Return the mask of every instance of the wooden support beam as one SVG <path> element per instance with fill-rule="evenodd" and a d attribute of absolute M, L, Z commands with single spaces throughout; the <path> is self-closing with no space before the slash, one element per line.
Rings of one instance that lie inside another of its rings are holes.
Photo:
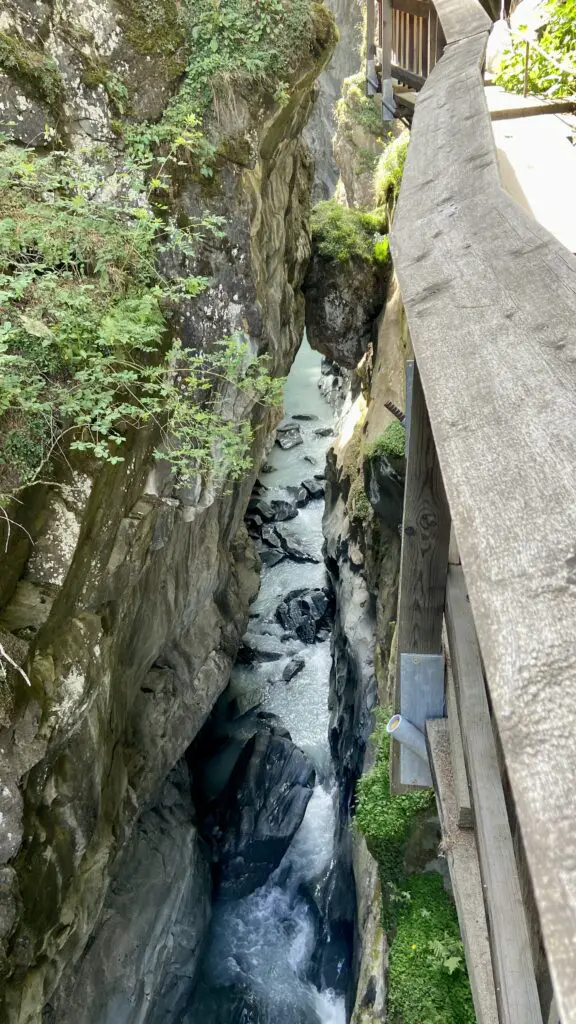
<path fill-rule="evenodd" d="M 457 808 L 457 823 L 460 828 L 474 828 L 474 818 L 465 763 L 457 700 L 456 695 L 449 648 L 446 648 L 446 707 L 450 739 L 451 757 L 455 799 Z"/>
<path fill-rule="evenodd" d="M 418 368 L 415 364 L 408 432 L 407 466 L 402 531 L 402 545 L 397 623 L 398 651 L 394 711 L 400 712 L 400 655 L 404 653 L 419 654 L 440 654 L 442 650 L 442 633 L 450 526 L 450 518 Z M 393 793 L 406 791 L 401 781 L 399 751 L 394 743 L 391 761 L 391 782 Z"/>
<path fill-rule="evenodd" d="M 484 682 L 482 662 L 462 568 L 450 566 L 446 594 L 446 624 L 458 704 L 466 764 L 472 794 L 478 847 L 490 932 L 494 972 L 501 1024 L 543 1024 L 510 827 L 505 802 Z"/>
<path fill-rule="evenodd" d="M 467 963 L 477 1024 L 499 1024 L 491 956 L 476 842 L 473 831 L 465 831 L 458 827 L 458 815 L 450 750 L 449 724 L 445 719 L 430 720 L 427 725 L 427 743 L 442 832 L 443 846 L 449 869 Z"/>

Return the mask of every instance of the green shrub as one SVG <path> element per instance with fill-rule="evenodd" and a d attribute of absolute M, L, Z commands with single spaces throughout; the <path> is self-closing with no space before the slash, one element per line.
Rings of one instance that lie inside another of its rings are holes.
<path fill-rule="evenodd" d="M 250 356 L 248 343 L 240 337 L 225 339 L 210 352 L 183 351 L 171 323 L 173 314 L 209 284 L 205 278 L 177 276 L 168 279 L 156 269 L 157 254 L 167 248 L 180 254 L 182 266 L 205 234 L 220 230 L 212 218 L 193 224 L 186 232 L 153 215 L 139 177 L 120 175 L 117 199 L 98 192 L 106 171 L 96 160 L 88 167 L 58 152 L 45 158 L 0 141 L 0 305 L 5 315 L 0 330 L 0 438 L 4 455 L 0 467 L 0 493 L 4 498 L 48 473 L 51 458 L 69 449 L 83 451 L 102 461 L 120 462 L 128 428 L 154 425 L 164 456 L 184 478 L 216 468 L 217 474 L 239 476 L 248 468 L 251 434 L 248 420 L 239 426 L 224 417 L 215 384 L 221 381 L 247 393 L 253 401 L 276 401 L 280 386 L 267 375 L 265 363 Z"/>
<path fill-rule="evenodd" d="M 365 523 L 372 515 L 372 507 L 365 491 L 362 473 L 355 480 L 350 489 L 348 497 L 347 507 L 351 520 Z"/>
<path fill-rule="evenodd" d="M 365 448 L 364 453 L 365 458 L 373 458 L 381 455 L 398 460 L 405 458 L 405 439 L 406 441 L 405 429 L 397 419 L 390 423 L 379 437 Z"/>
<path fill-rule="evenodd" d="M 390 928 L 394 919 L 394 893 L 403 876 L 404 850 L 416 817 L 422 812 L 430 812 L 435 807 L 433 791 L 429 790 L 411 792 L 393 797 L 390 792 L 390 771 L 389 767 L 390 739 L 385 730 L 385 724 L 389 717 L 388 711 L 382 710 L 379 715 L 377 737 L 378 749 L 375 766 L 358 781 L 355 825 L 364 836 L 369 850 L 378 864 L 385 905 L 385 924 Z M 391 896 L 391 906 L 387 905 Z"/>
<path fill-rule="evenodd" d="M 312 234 L 317 246 L 317 250 L 325 259 L 340 262 L 344 262 L 356 257 L 371 262 L 387 262 L 389 257 L 387 239 L 376 237 L 386 230 L 386 216 L 381 212 L 368 213 L 342 205 L 335 198 L 317 203 L 312 212 Z"/>
<path fill-rule="evenodd" d="M 411 876 L 402 883 L 403 899 L 398 913 L 396 932 L 390 950 L 388 976 L 388 1011 L 390 1024 L 475 1024 L 475 1016 L 456 913 L 453 904 L 444 889 L 441 877 L 435 873 Z"/>
<path fill-rule="evenodd" d="M 405 131 L 387 146 L 379 159 L 374 176 L 374 184 L 377 206 L 384 206 L 390 202 L 394 203 L 399 195 L 403 172 L 410 136 L 408 131 Z"/>
<path fill-rule="evenodd" d="M 550 19 L 544 28 L 538 44 L 541 54 L 533 47 L 530 51 L 528 81 L 529 92 L 552 97 L 570 96 L 576 93 L 576 0 L 551 0 L 546 6 Z M 524 74 L 526 47 L 523 39 L 514 36 L 512 48 L 504 54 L 500 69 L 496 77 L 496 83 L 513 92 L 522 93 L 524 86 Z M 555 63 L 547 60 L 545 54 L 549 54 Z"/>
<path fill-rule="evenodd" d="M 381 142 L 386 138 L 391 137 L 389 125 L 382 120 L 380 104 L 377 97 L 367 97 L 366 92 L 366 83 L 365 72 L 361 71 L 343 81 L 341 98 L 336 102 L 335 113 L 338 126 L 345 136 L 350 137 L 357 125 Z"/>

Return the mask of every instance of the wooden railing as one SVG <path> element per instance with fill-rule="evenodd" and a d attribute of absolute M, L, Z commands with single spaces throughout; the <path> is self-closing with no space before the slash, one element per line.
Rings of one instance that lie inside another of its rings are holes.
<path fill-rule="evenodd" d="M 576 258 L 502 191 L 482 74 L 490 21 L 477 0 L 434 0 L 446 41 L 443 54 L 417 98 L 406 167 L 391 233 L 391 247 L 415 355 L 407 438 L 407 468 L 398 617 L 398 669 L 395 712 L 427 720 L 428 748 L 479 1024 L 576 1024 Z M 397 792 L 418 781 L 396 743 L 391 782 Z M 437 670 L 445 657 L 448 673 Z"/>
<path fill-rule="evenodd" d="M 385 120 L 395 115 L 392 81 L 419 91 L 442 51 L 443 41 L 442 29 L 434 6 L 427 0 L 368 0 L 367 11 L 368 42 L 367 85 L 369 94 L 382 93 Z"/>

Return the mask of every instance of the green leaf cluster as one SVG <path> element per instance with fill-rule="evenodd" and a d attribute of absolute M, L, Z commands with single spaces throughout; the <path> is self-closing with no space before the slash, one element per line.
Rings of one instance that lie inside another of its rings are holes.
<path fill-rule="evenodd" d="M 381 888 L 383 926 L 391 939 L 388 978 L 388 1018 L 392 1024 L 474 1024 L 475 1019 L 455 907 L 444 890 L 441 877 L 437 874 L 406 875 L 404 864 L 405 849 L 418 818 L 433 812 L 435 805 L 433 790 L 421 790 L 394 796 L 390 793 L 390 739 L 384 728 L 389 716 L 389 709 L 380 709 L 377 720 L 377 756 L 373 768 L 359 780 L 354 826 L 364 835 L 368 848 L 378 865 Z"/>
<path fill-rule="evenodd" d="M 209 281 L 186 272 L 203 235 L 220 231 L 210 217 L 183 230 L 152 212 L 149 193 L 133 167 L 117 172 L 112 192 L 107 167 L 57 152 L 41 158 L 4 140 L 0 145 L 0 438 L 0 492 L 5 498 L 48 473 L 50 461 L 76 449 L 108 463 L 120 462 L 128 431 L 150 424 L 158 441 L 158 451 L 184 478 L 215 469 L 216 474 L 238 476 L 248 467 L 251 432 L 248 420 L 240 428 L 223 411 L 230 389 L 246 393 L 247 403 L 278 401 L 280 384 L 268 375 L 265 362 L 252 356 L 247 339 L 235 336 L 204 352 L 184 350 L 178 340 L 173 315 L 205 289 Z M 158 267 L 158 256 L 169 248 L 175 269 L 168 278 Z"/>
<path fill-rule="evenodd" d="M 405 455 L 405 448 L 406 434 L 405 429 L 398 420 L 395 420 L 387 425 L 383 433 L 370 444 L 365 447 L 364 452 L 365 458 L 375 458 L 382 456 L 396 460 L 404 459 Z"/>
<path fill-rule="evenodd" d="M 160 122 L 135 126 L 126 132 L 126 139 L 132 150 L 142 156 L 156 152 L 159 147 L 177 145 L 182 159 L 187 152 L 200 162 L 205 177 L 209 177 L 217 149 L 204 138 L 198 128 L 215 95 L 225 84 L 238 86 L 244 81 L 268 83 L 273 95 L 278 92 L 278 83 L 286 79 L 305 53 L 311 51 L 315 34 L 313 30 L 314 18 L 319 16 L 320 5 L 307 0 L 244 0 L 187 0 L 181 14 L 189 50 L 189 63 L 179 91 L 168 104 Z M 192 128 L 194 132 L 192 146 L 188 137 Z M 282 89 L 277 102 L 285 102 Z"/>
<path fill-rule="evenodd" d="M 528 91 L 533 94 L 557 98 L 576 95 L 576 0 L 551 0 L 546 6 L 549 19 L 542 32 L 538 45 L 540 52 L 532 46 L 530 50 L 528 70 Z M 523 93 L 526 46 L 522 37 L 514 36 L 511 48 L 503 56 L 501 66 L 495 80 L 510 92 Z M 546 54 L 553 60 L 547 60 Z"/>
<path fill-rule="evenodd" d="M 469 982 L 466 974 L 464 953 L 454 907 L 443 886 L 442 878 L 435 872 L 412 876 L 404 880 L 394 939 L 390 949 L 388 976 L 388 1020 L 393 1024 L 476 1024 Z"/>
<path fill-rule="evenodd" d="M 356 258 L 375 263 L 387 263 L 389 258 L 388 239 L 384 235 L 387 224 L 386 214 L 382 211 L 365 212 L 342 205 L 335 198 L 317 203 L 313 210 L 311 223 L 312 233 L 318 253 L 327 260 L 341 262 Z"/>
<path fill-rule="evenodd" d="M 374 183 L 377 206 L 395 205 L 400 189 L 410 136 L 409 132 L 406 130 L 387 146 L 380 157 L 375 171 Z"/>

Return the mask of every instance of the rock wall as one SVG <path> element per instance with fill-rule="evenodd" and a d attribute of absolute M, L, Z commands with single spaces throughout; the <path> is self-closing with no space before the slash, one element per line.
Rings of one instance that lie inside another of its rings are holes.
<path fill-rule="evenodd" d="M 242 521 L 256 473 L 236 484 L 178 487 L 166 465 L 151 462 L 154 434 L 146 429 L 128 438 L 125 463 L 96 471 L 90 465 L 72 464 L 54 486 L 36 487 L 18 515 L 27 533 L 12 529 L 3 582 L 0 640 L 7 654 L 26 665 L 30 687 L 17 672 L 9 672 L 1 709 L 4 836 L 0 848 L 0 932 L 1 1020 L 13 1024 L 47 1021 L 142 1022 L 163 1017 L 189 983 L 208 918 L 209 875 L 195 833 L 184 768 L 165 780 L 200 729 L 225 686 L 257 587 L 257 560 Z M 257 104 L 240 95 L 221 121 L 237 141 L 208 191 L 196 180 L 181 181 L 178 202 L 183 217 L 204 209 L 225 219 L 224 237 L 203 248 L 196 261 L 212 284 L 208 292 L 181 311 L 183 343 L 192 348 L 242 328 L 256 350 L 269 352 L 274 374 L 286 373 L 302 338 L 303 320 L 302 278 L 310 250 L 307 224 L 313 165 L 300 138 L 312 105 L 314 83 L 335 42 L 330 20 L 317 18 L 317 35 L 289 84 L 289 102 L 281 106 L 265 95 Z M 87 73 L 98 54 L 106 56 L 108 72 L 119 66 L 141 116 L 156 117 L 180 79 L 186 59 L 171 0 L 155 5 L 153 18 L 128 20 L 138 5 L 130 0 L 93 0 L 87 5 L 71 0 L 60 5 L 10 3 L 0 25 L 0 43 L 7 28 L 28 60 L 9 61 L 1 47 L 0 111 L 23 142 L 48 143 L 55 135 L 72 146 L 113 137 L 117 102 L 108 76 L 107 88 Z M 234 415 L 253 418 L 255 466 L 262 461 L 278 412 L 237 401 Z M 157 51 L 158 17 L 165 38 L 162 55 Z M 95 1007 L 85 1016 L 90 993 Z M 166 856 L 172 842 L 179 853 Z"/>
<path fill-rule="evenodd" d="M 341 96 L 344 80 L 358 71 L 361 64 L 360 52 L 363 33 L 364 0 L 327 0 L 327 6 L 332 10 L 339 32 L 339 40 L 330 63 L 319 79 L 317 103 L 306 132 L 306 139 L 314 156 L 316 167 L 316 177 L 314 195 L 316 201 L 327 198 L 334 193 L 340 173 L 333 155 L 333 140 L 336 132 L 335 107 Z"/>
<path fill-rule="evenodd" d="M 324 523 L 326 561 L 334 584 L 337 610 L 333 642 L 333 668 L 331 678 L 331 744 L 343 797 L 340 806 L 342 843 L 347 845 L 348 822 L 353 813 L 355 784 L 362 773 L 370 768 L 374 753 L 370 740 L 374 727 L 374 709 L 390 704 L 389 673 L 396 609 L 400 546 L 400 536 L 390 508 L 394 509 L 395 489 L 390 493 L 390 480 L 385 474 L 372 484 L 370 495 L 365 490 L 365 469 L 375 442 L 379 443 L 394 418 L 384 405 L 389 400 L 402 409 L 404 402 L 404 365 L 410 352 L 396 277 L 391 275 L 385 307 L 379 321 L 374 352 L 364 359 L 353 378 L 352 403 L 342 425 L 340 436 L 328 457 L 326 500 Z M 352 1021 L 356 1024 L 373 1024 L 386 1019 L 385 978 L 387 951 L 386 938 L 380 925 L 380 903 L 377 867 L 366 848 L 363 836 L 353 833 L 351 853 L 358 907 L 355 952 L 357 991 Z"/>

